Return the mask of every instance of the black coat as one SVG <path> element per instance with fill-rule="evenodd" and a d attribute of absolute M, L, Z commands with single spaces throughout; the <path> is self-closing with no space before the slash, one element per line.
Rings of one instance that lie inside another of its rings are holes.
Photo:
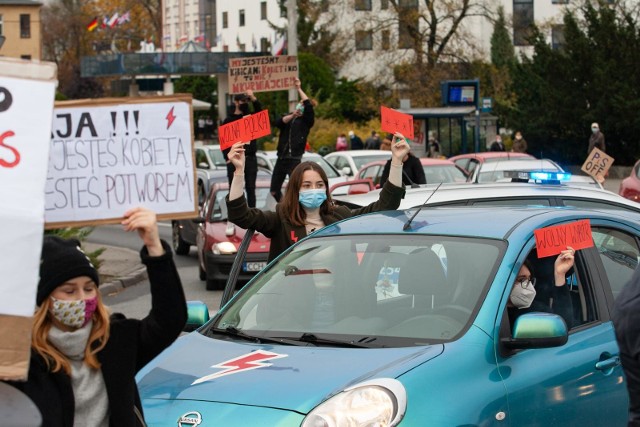
<path fill-rule="evenodd" d="M 245 229 L 253 229 L 263 234 L 271 240 L 268 260 L 271 261 L 287 248 L 299 240 L 307 236 L 306 226 L 295 226 L 290 223 L 289 218 L 282 210 L 280 204 L 276 205 L 276 211 L 265 211 L 255 208 L 249 208 L 244 195 L 239 198 L 231 201 L 226 197 L 229 221 Z M 405 192 L 404 188 L 397 187 L 389 182 L 381 191 L 378 200 L 364 207 L 352 210 L 344 206 L 335 206 L 332 212 L 327 216 L 322 216 L 323 224 L 328 225 L 343 219 L 365 213 L 387 210 L 394 210 L 398 208 Z"/>
<path fill-rule="evenodd" d="M 142 262 L 146 265 L 151 289 L 152 308 L 148 316 L 142 320 L 125 318 L 122 314 L 111 315 L 110 336 L 106 346 L 97 354 L 99 359 L 109 401 L 109 414 L 110 426 L 139 426 L 134 410 L 134 404 L 142 414 L 139 394 L 135 381 L 136 373 L 175 340 L 183 329 L 187 319 L 186 302 L 180 279 L 172 257 L 170 246 L 166 242 L 162 242 L 166 253 L 158 257 L 150 257 L 145 247 L 141 252 Z M 52 426 L 71 427 L 74 421 L 74 398 L 70 377 L 62 371 L 50 374 L 43 359 L 39 354 L 32 352 L 27 382 L 14 382 L 10 383 L 31 398 L 41 412 L 44 427 Z"/>
<path fill-rule="evenodd" d="M 304 109 L 303 116 L 294 118 L 286 124 L 284 121 L 283 116 L 277 119 L 275 126 L 279 128 L 280 130 L 277 148 L 277 154 L 278 158 L 296 158 L 300 159 L 304 153 L 308 135 L 315 122 L 314 108 L 310 100 L 303 101 Z"/>
<path fill-rule="evenodd" d="M 626 384 L 630 400 L 629 407 L 629 426 L 640 426 L 640 269 L 636 269 L 632 277 L 619 294 L 615 301 L 612 319 L 615 330 L 616 339 L 619 345 L 621 361 L 626 378 Z"/>
<path fill-rule="evenodd" d="M 403 163 L 402 172 L 402 181 L 404 185 L 419 184 L 426 184 L 426 176 L 422 165 L 420 159 L 412 154 L 409 154 L 408 159 Z M 391 159 L 386 162 L 380 180 L 380 186 L 383 186 L 387 181 L 390 173 Z"/>

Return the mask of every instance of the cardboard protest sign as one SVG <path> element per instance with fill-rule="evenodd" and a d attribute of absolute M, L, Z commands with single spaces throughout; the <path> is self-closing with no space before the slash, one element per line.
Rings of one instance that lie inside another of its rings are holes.
<path fill-rule="evenodd" d="M 538 229 L 534 231 L 534 235 L 536 242 L 537 254 L 538 258 L 546 257 L 556 255 L 569 246 L 576 250 L 592 247 L 594 245 L 589 220 L 579 220 L 572 223 Z"/>
<path fill-rule="evenodd" d="M 220 126 L 218 131 L 220 147 L 223 151 L 237 142 L 243 141 L 248 142 L 254 139 L 270 134 L 271 132 L 268 110 L 263 110 L 257 113 L 245 116 L 238 120 Z"/>
<path fill-rule="evenodd" d="M 44 223 L 44 194 L 57 70 L 55 64 L 0 58 L 0 269 L 2 276 L 0 283 L 0 344 L 0 379 L 20 380 L 27 377 L 30 355 L 32 322 L 35 306 Z"/>
<path fill-rule="evenodd" d="M 287 90 L 294 87 L 295 80 L 298 76 L 298 64 L 296 56 L 264 56 L 262 57 L 234 58 L 229 59 L 228 73 L 229 89 L 230 94 L 245 93 L 248 89 L 257 92 L 274 91 Z"/>
<path fill-rule="evenodd" d="M 51 151 L 45 193 L 45 220 L 47 228 L 115 223 L 119 223 L 125 211 L 136 206 L 144 206 L 156 212 L 159 219 L 173 219 L 197 216 L 197 203 L 195 177 L 191 99 L 190 94 L 147 98 L 117 98 L 60 102 L 55 105 L 51 136 Z"/>
<path fill-rule="evenodd" d="M 381 126 L 382 130 L 391 133 L 399 132 L 410 140 L 414 140 L 414 131 L 413 116 L 392 109 L 387 107 L 381 106 Z"/>
<path fill-rule="evenodd" d="M 614 158 L 608 155 L 600 149 L 594 147 L 588 156 L 581 168 L 582 171 L 602 182 L 606 174 L 614 161 Z"/>

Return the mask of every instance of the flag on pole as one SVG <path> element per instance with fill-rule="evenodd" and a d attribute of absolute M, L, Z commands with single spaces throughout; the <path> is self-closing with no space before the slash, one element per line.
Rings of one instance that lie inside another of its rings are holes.
<path fill-rule="evenodd" d="M 87 26 L 87 30 L 90 32 L 96 29 L 98 25 L 98 19 L 96 16 Z"/>
<path fill-rule="evenodd" d="M 130 22 L 130 11 L 127 11 L 122 15 L 117 18 L 117 23 L 118 25 L 123 24 L 127 22 Z"/>
<path fill-rule="evenodd" d="M 110 28 L 114 28 L 117 23 L 119 15 L 117 11 L 109 20 L 107 24 Z"/>
<path fill-rule="evenodd" d="M 286 44 L 286 33 L 285 33 L 273 44 L 272 48 L 272 52 L 271 52 L 273 56 L 278 56 L 283 54 Z"/>

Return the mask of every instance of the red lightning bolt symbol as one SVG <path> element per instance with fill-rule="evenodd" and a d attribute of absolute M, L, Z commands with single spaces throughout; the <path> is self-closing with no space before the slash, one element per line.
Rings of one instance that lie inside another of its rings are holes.
<path fill-rule="evenodd" d="M 258 350 L 212 366 L 212 368 L 220 368 L 224 370 L 200 378 L 194 381 L 192 385 L 198 384 L 207 381 L 223 376 L 249 370 L 251 370 L 271 366 L 271 363 L 263 363 L 264 361 L 287 357 L 287 355 L 274 353 L 268 351 Z"/>
<path fill-rule="evenodd" d="M 167 128 L 168 130 L 171 126 L 176 117 L 173 113 L 174 111 L 174 107 L 172 107 L 166 117 L 168 123 L 167 124 Z"/>

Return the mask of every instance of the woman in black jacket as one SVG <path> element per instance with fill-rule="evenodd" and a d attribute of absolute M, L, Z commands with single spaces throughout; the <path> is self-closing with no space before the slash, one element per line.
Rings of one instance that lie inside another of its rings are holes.
<path fill-rule="evenodd" d="M 277 204 L 274 211 L 265 211 L 254 208 L 249 208 L 243 193 L 244 181 L 244 147 L 242 143 L 235 144 L 228 155 L 236 170 L 227 200 L 228 216 L 229 221 L 245 229 L 254 229 L 271 239 L 268 261 L 272 260 L 288 247 L 317 229 L 345 218 L 369 212 L 397 209 L 404 194 L 402 183 L 402 160 L 409 151 L 410 147 L 399 133 L 392 143 L 391 171 L 388 182 L 383 188 L 377 201 L 367 206 L 352 210 L 344 206 L 334 205 L 329 194 L 328 179 L 323 169 L 316 162 L 302 162 L 293 171 L 281 202 Z"/>
<path fill-rule="evenodd" d="M 170 246 L 159 238 L 155 212 L 142 208 L 134 208 L 125 213 L 122 223 L 126 231 L 137 230 L 144 244 L 141 254 L 142 261 L 147 267 L 152 297 L 152 308 L 148 316 L 141 320 L 127 319 L 122 315 L 110 315 L 101 298 L 98 273 L 81 249 L 78 240 L 67 240 L 54 236 L 45 236 L 43 245 L 32 337 L 30 368 L 27 381 L 10 383 L 27 394 L 40 410 L 44 426 L 144 426 L 141 403 L 134 377 L 139 370 L 173 342 L 179 335 L 187 319 L 185 298 L 178 273 L 173 262 Z"/>
<path fill-rule="evenodd" d="M 411 153 L 407 153 L 403 159 L 402 176 L 402 184 L 410 186 L 414 184 L 426 184 L 426 176 L 422 165 L 420 159 L 415 156 Z M 388 180 L 391 166 L 391 159 L 385 163 L 380 179 L 380 186 L 383 186 L 386 181 Z"/>

